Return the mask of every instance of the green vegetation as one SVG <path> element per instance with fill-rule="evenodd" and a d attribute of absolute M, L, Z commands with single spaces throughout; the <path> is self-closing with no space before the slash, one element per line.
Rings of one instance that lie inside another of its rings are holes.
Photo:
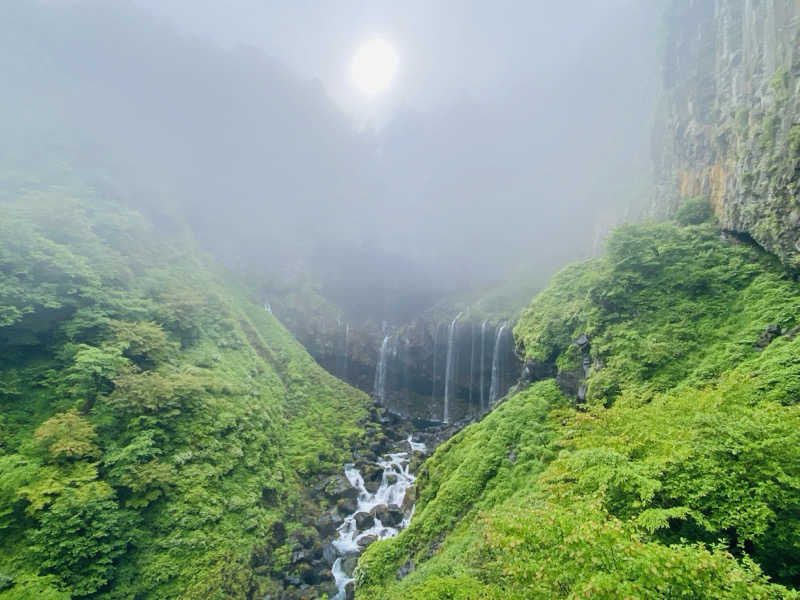
<path fill-rule="evenodd" d="M 775 259 L 752 247 L 721 240 L 719 230 L 709 223 L 686 226 L 662 224 L 620 227 L 609 239 L 607 256 L 571 266 L 560 272 L 524 313 L 514 332 L 528 357 L 555 363 L 562 370 L 576 367 L 580 358 L 572 341 L 584 332 L 590 337 L 592 366 L 586 405 L 577 411 L 552 380 L 542 381 L 506 400 L 500 407 L 444 444 L 420 470 L 417 511 L 410 527 L 395 539 L 372 544 L 359 562 L 357 597 L 373 599 L 694 598 L 797 598 L 796 586 L 800 585 L 800 463 L 795 459 L 800 435 L 800 337 L 795 336 L 800 309 L 800 290 Z M 413 563 L 413 571 L 399 579 L 398 570 Z"/>
<path fill-rule="evenodd" d="M 304 484 L 339 468 L 362 433 L 359 423 L 366 417 L 366 397 L 321 370 L 270 313 L 250 302 L 236 284 L 215 273 L 184 235 L 156 231 L 141 214 L 83 188 L 46 188 L 28 183 L 8 185 L 0 198 L 0 562 L 0 600 L 90 598 L 227 598 L 263 595 L 274 590 L 273 576 L 285 573 L 294 530 L 302 530 L 310 510 Z"/>

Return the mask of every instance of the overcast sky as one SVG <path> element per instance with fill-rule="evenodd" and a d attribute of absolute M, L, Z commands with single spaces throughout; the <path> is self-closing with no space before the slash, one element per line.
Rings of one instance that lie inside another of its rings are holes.
<path fill-rule="evenodd" d="M 224 46 L 253 45 L 275 57 L 303 78 L 319 79 L 330 96 L 356 118 L 377 109 L 383 114 L 399 107 L 426 109 L 464 98 L 483 100 L 502 98 L 519 88 L 549 82 L 555 72 L 591 62 L 599 40 L 619 36 L 619 44 L 631 43 L 629 25 L 643 18 L 639 1 L 632 0 L 438 0 L 134 0 L 139 4 L 193 34 L 210 37 Z M 401 61 L 397 79 L 389 94 L 368 102 L 352 87 L 348 73 L 349 62 L 361 42 L 375 36 L 382 36 L 396 45 Z"/>
<path fill-rule="evenodd" d="M 235 266 L 245 264 L 265 280 L 269 270 L 293 274 L 314 267 L 336 272 L 342 289 L 433 289 L 432 294 L 462 291 L 502 280 L 521 266 L 544 265 L 550 270 L 591 254 L 600 231 L 625 217 L 625 205 L 646 200 L 650 134 L 659 81 L 657 0 L 279 0 L 17 0 L 0 21 L 0 54 L 11 67 L 0 102 L 10 106 L 1 112 L 36 156 L 35 139 L 48 149 L 53 136 L 71 143 L 70 161 L 82 160 L 81 173 L 107 168 L 121 188 L 155 189 L 184 208 L 200 237 Z M 396 80 L 384 94 L 370 98 L 354 87 L 348 70 L 358 47 L 377 35 L 394 45 L 400 62 Z M 143 202 L 158 195 L 142 192 Z"/>

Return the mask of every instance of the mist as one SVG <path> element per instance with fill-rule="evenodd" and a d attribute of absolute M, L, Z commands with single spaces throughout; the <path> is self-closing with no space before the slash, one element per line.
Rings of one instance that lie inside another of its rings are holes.
<path fill-rule="evenodd" d="M 81 173 L 86 185 L 147 211 L 164 230 L 179 229 L 184 215 L 192 232 L 210 253 L 268 293 L 311 282 L 343 310 L 391 320 L 405 319 L 446 297 L 498 284 L 525 265 L 543 278 L 569 261 L 593 255 L 611 224 L 642 209 L 650 167 L 649 135 L 658 85 L 655 10 L 636 2 L 498 2 L 260 2 L 240 0 L 214 5 L 185 0 L 116 2 L 24 0 L 4 8 L 0 37 L 5 85 L 2 98 L 4 153 L 24 173 L 26 164 L 49 165 L 49 183 L 57 184 Z M 386 36 L 396 47 L 401 62 L 393 86 L 378 98 L 363 98 L 348 79 L 348 63 L 358 44 L 374 35 Z"/>

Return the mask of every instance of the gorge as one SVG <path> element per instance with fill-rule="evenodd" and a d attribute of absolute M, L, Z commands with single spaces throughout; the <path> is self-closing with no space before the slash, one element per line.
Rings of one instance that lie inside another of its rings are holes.
<path fill-rule="evenodd" d="M 655 3 L 395 2 L 284 3 L 232 0 L 223 7 L 186 0 L 18 0 L 0 8 L 0 522 L 0 600 L 501 600 L 697 598 L 787 600 L 800 599 L 800 46 L 800 3 L 794 0 L 671 0 Z M 391 50 L 392 73 L 377 90 L 369 77 L 385 75 L 368 54 L 376 39 Z M 350 43 L 360 57 L 357 90 L 343 83 Z"/>

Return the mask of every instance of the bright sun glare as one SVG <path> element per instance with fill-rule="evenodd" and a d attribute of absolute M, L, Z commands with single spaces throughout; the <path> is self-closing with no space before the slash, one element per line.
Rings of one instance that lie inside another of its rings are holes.
<path fill-rule="evenodd" d="M 380 93 L 388 89 L 394 79 L 399 62 L 399 57 L 394 47 L 388 42 L 381 38 L 376 38 L 362 44 L 358 49 L 351 62 L 350 69 L 352 81 L 359 90 L 370 96 Z"/>

